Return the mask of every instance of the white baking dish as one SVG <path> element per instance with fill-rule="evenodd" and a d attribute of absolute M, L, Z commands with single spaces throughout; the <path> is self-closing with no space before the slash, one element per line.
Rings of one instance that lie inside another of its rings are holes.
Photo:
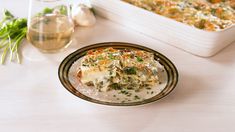
<path fill-rule="evenodd" d="M 105 0 L 91 0 L 91 4 L 95 9 L 96 13 L 106 18 L 145 34 L 153 38 L 157 39 L 174 46 L 189 52 L 196 55 L 206 57 L 212 56 L 225 47 L 235 41 L 235 26 L 226 29 L 221 31 L 211 32 L 203 30 L 198 29 L 165 17 L 151 12 L 124 2 L 120 0 Z"/>

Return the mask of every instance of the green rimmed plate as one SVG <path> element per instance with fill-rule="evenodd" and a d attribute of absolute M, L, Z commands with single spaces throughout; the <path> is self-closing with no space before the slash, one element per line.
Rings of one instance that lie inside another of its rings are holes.
<path fill-rule="evenodd" d="M 160 53 L 152 49 L 142 46 L 134 44 L 118 42 L 107 42 L 103 43 L 100 43 L 87 46 L 77 50 L 66 57 L 62 62 L 59 67 L 58 75 L 61 83 L 67 90 L 76 96 L 82 99 L 92 102 L 100 104 L 118 106 L 131 106 L 140 105 L 148 103 L 153 102 L 162 98 L 169 94 L 175 87 L 178 81 L 178 72 L 176 68 L 172 62 L 166 57 Z M 125 94 L 127 93 L 122 94 L 121 91 L 116 90 L 112 90 L 107 92 L 100 92 L 94 88 L 85 86 L 81 84 L 77 78 L 77 72 L 82 58 L 86 53 L 88 51 L 94 49 L 102 48 L 106 48 L 110 47 L 118 49 L 135 49 L 142 50 L 153 53 L 155 60 L 159 62 L 163 67 L 163 69 L 159 76 L 160 84 L 151 89 L 145 89 L 137 92 L 133 91 L 127 91 L 132 94 Z"/>

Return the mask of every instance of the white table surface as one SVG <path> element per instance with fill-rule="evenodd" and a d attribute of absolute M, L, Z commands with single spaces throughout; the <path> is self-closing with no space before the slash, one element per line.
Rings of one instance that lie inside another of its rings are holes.
<path fill-rule="evenodd" d="M 210 58 L 202 58 L 195 56 L 163 43 L 145 36 L 144 35 L 98 17 L 96 26 L 88 28 L 77 28 L 72 45 L 66 51 L 55 54 L 42 54 L 25 41 L 22 45 L 21 51 L 23 58 L 22 64 L 10 63 L 7 61 L 6 65 L 0 65 L 0 132 L 84 132 L 155 132 L 159 131 L 166 132 L 235 132 L 235 44 L 231 45 L 215 56 Z M 91 103 L 78 98 L 68 92 L 60 83 L 57 74 L 58 67 L 63 58 L 73 51 L 86 45 L 106 41 L 117 41 L 130 42 L 144 45 L 152 48 L 162 53 L 172 60 L 179 70 L 179 82 L 175 90 L 168 96 L 161 100 L 154 103 L 142 106 L 132 107 L 117 107 L 105 106 Z M 0 10 L 6 8 L 10 10 L 18 16 L 27 16 L 27 0 L 0 0 Z"/>

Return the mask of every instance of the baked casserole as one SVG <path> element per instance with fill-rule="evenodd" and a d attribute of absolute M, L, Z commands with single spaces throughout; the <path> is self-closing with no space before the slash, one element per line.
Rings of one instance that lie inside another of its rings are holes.
<path fill-rule="evenodd" d="M 208 31 L 219 31 L 230 27 L 234 25 L 235 23 L 235 0 L 122 0 L 136 6 L 140 7 L 158 14 L 175 20 L 195 27 L 201 29 Z"/>

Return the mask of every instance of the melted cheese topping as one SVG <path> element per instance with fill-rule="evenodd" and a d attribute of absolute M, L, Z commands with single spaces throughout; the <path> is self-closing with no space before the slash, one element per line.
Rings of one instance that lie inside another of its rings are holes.
<path fill-rule="evenodd" d="M 158 83 L 158 72 L 163 68 L 154 58 L 153 54 L 145 51 L 139 50 L 124 49 L 120 50 L 111 48 L 105 48 L 107 49 L 90 50 L 87 54 L 82 60 L 80 68 L 81 77 L 80 78 L 81 82 L 89 86 L 93 86 L 101 91 L 106 91 L 114 89 L 130 89 L 137 90 L 148 87 L 151 87 Z"/>
<path fill-rule="evenodd" d="M 235 0 L 207 0 L 209 1 L 203 0 L 122 0 L 129 3 L 142 8 L 173 19 L 180 22 L 185 23 L 191 26 L 193 26 L 197 28 L 209 31 L 217 31 L 233 26 L 235 23 Z"/>

